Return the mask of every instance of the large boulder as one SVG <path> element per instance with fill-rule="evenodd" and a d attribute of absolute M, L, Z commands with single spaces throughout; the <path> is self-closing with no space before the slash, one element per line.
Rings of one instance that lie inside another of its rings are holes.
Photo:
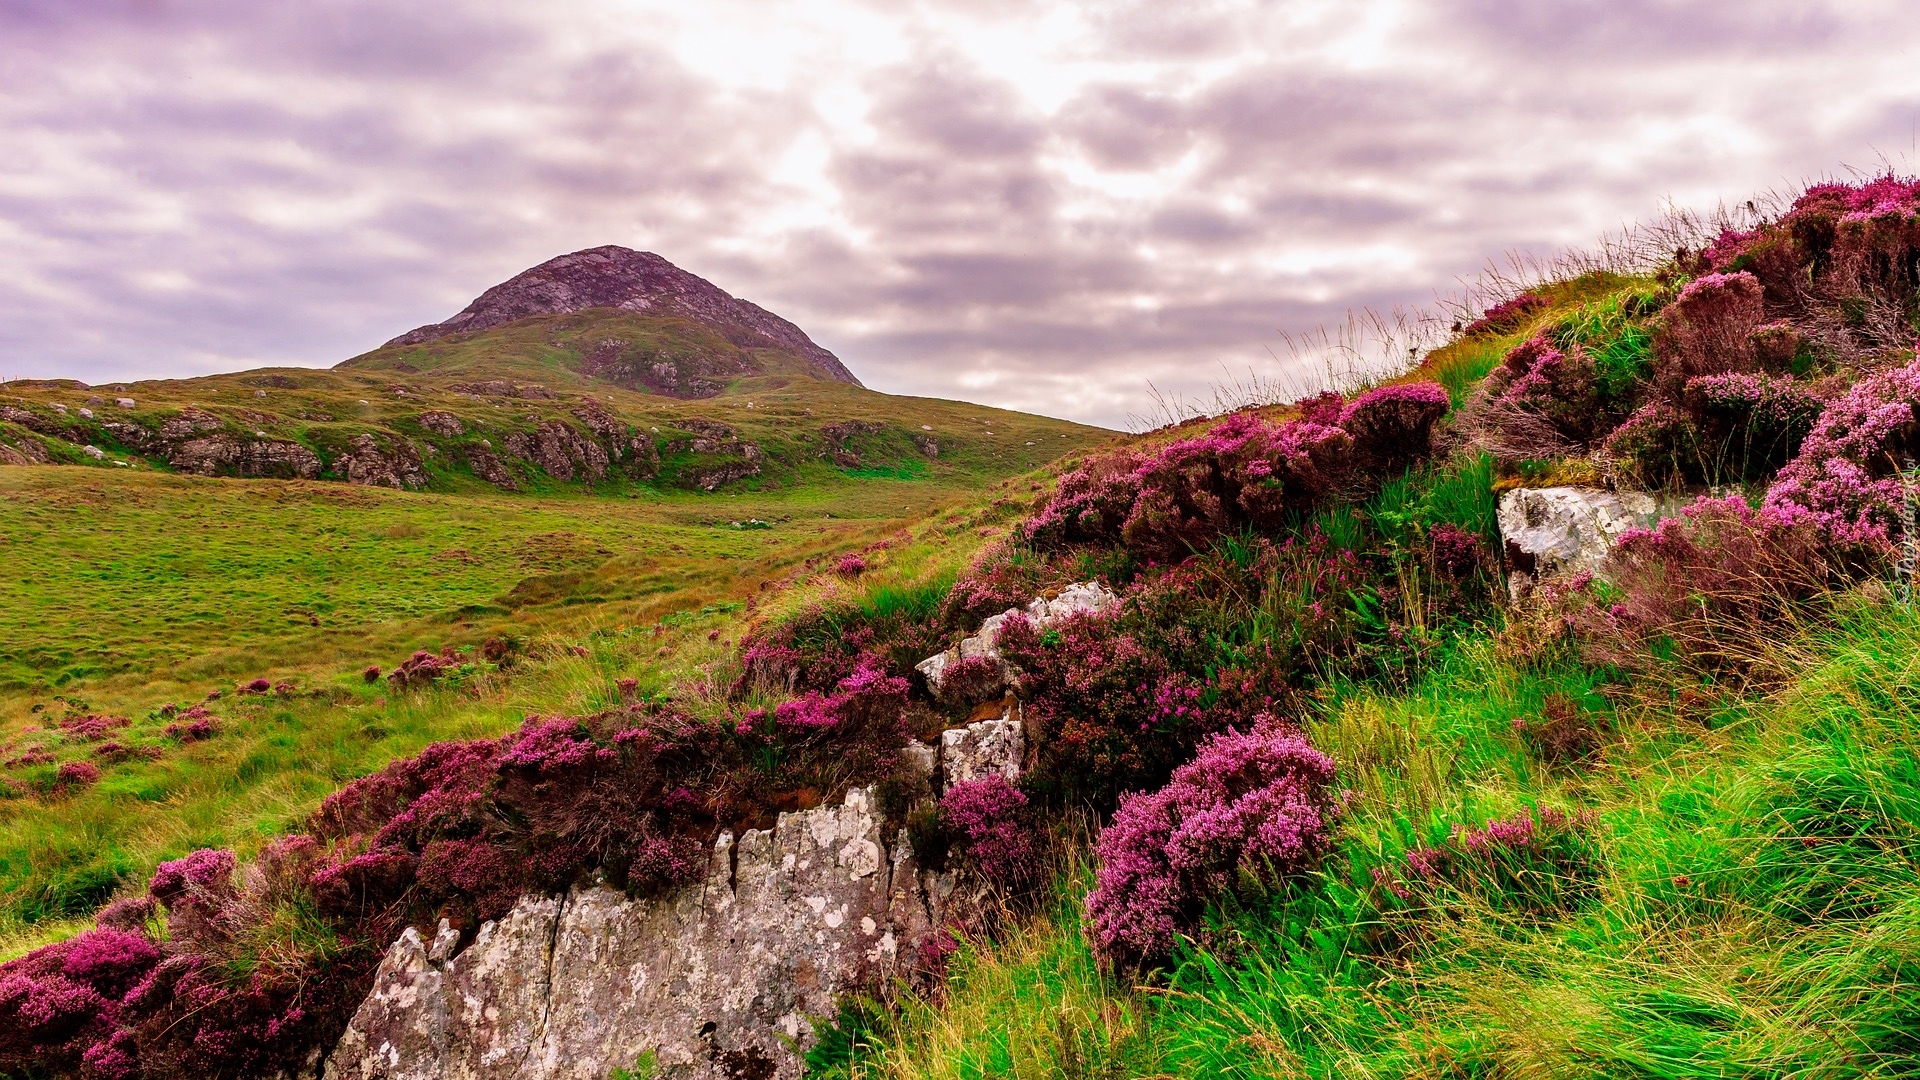
<path fill-rule="evenodd" d="M 985 894 L 952 874 L 922 871 L 902 828 L 888 828 L 871 788 L 856 788 L 837 805 L 781 814 L 772 829 L 719 834 L 704 881 L 655 898 L 635 900 L 603 884 L 580 886 L 561 896 L 525 896 L 504 919 L 483 924 L 466 949 L 444 921 L 432 940 L 410 927 L 389 947 L 374 985 L 325 1063 L 325 1080 L 598 1080 L 652 1052 L 663 1080 L 795 1080 L 800 1074 L 799 1050 L 812 1043 L 811 1020 L 835 1015 L 838 995 L 910 975 L 935 933 Z M 1018 774 L 1025 742 L 1012 712 L 946 732 L 938 750 L 915 743 L 906 749 L 924 785 L 916 797 L 924 806 L 940 783 Z"/>
<path fill-rule="evenodd" d="M 1512 489 L 1500 495 L 1497 518 L 1513 589 L 1516 596 L 1541 580 L 1564 573 L 1597 572 L 1618 536 L 1632 528 L 1650 525 L 1657 520 L 1660 507 L 1657 499 L 1647 493 L 1568 486 Z"/>

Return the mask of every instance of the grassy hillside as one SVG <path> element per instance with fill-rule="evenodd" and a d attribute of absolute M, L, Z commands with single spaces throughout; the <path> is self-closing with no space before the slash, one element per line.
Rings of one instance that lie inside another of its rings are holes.
<path fill-rule="evenodd" d="M 139 925 L 195 964 L 179 992 L 126 1001 L 110 1038 L 150 1077 L 280 1068 L 335 1036 L 398 927 L 495 917 L 516 894 L 598 874 L 640 896 L 685 883 L 717 829 L 895 777 L 903 738 L 928 738 L 1015 693 L 1032 749 L 1016 787 L 996 777 L 958 783 L 900 820 L 926 864 L 962 871 L 997 899 L 925 948 L 913 978 L 846 1002 L 808 1055 L 810 1075 L 844 1077 L 1893 1077 L 1920 1074 L 1920 714 L 1911 691 L 1920 620 L 1904 600 L 1914 480 L 1899 463 L 1920 453 L 1919 183 L 1814 188 L 1780 219 L 1643 267 L 1583 274 L 1505 300 L 1391 384 L 1199 421 L 1052 461 L 985 448 L 946 476 L 801 454 L 802 484 L 695 496 L 647 479 L 630 499 L 382 492 L 343 514 L 324 485 L 266 485 L 311 520 L 303 572 L 240 593 L 236 614 L 174 600 L 129 607 L 126 654 L 61 604 L 141 575 L 165 588 L 165 560 L 59 559 L 53 532 L 20 527 L 48 580 L 20 593 L 33 616 L 73 635 L 73 655 L 11 649 L 16 671 L 57 673 L 13 698 L 4 862 L 16 949 L 74 932 L 106 898 L 158 902 Z M 1596 568 L 1562 568 L 1505 544 L 1494 513 L 1503 490 L 1565 484 L 1656 492 L 1685 511 L 1623 537 Z M 980 660 L 935 695 L 912 666 L 1011 606 L 1093 577 L 1121 598 L 1113 610 L 1000 628 L 1002 668 Z M 148 530 L 194 479 L 27 469 L 20 520 L 60 513 L 34 485 L 108 476 L 147 501 L 79 500 L 93 520 Z M 169 631 L 190 620 L 252 634 L 287 665 L 196 709 L 169 708 L 256 673 L 229 653 L 170 651 Z M 455 646 L 412 688 L 358 673 L 417 644 Z M 390 576 L 436 578 L 376 590 L 338 582 L 370 525 Z M 90 1028 L 20 1043 L 32 1061 L 80 1061 L 110 1037 Z M 216 851 L 143 891 L 153 863 L 199 846 L 262 855 L 244 874 Z M 455 343 L 355 365 L 408 364 L 415 379 L 471 362 Z M 309 817 L 326 792 L 391 760 L 391 769 Z M 212 875 L 204 898 L 182 897 L 171 880 L 200 866 Z M 237 531 L 217 568 L 261 569 Z M 570 805 L 588 797 L 619 820 L 582 823 Z M 406 603 L 440 606 L 435 616 L 394 621 Z"/>
<path fill-rule="evenodd" d="M 688 649 L 704 657 L 707 633 L 747 619 L 764 598 L 831 571 L 833 555 L 893 544 L 909 525 L 967 546 L 983 541 L 952 521 L 972 521 L 981 492 L 1044 461 L 1109 438 L 1097 429 L 950 401 L 893 397 L 805 375 L 776 350 L 755 350 L 712 397 L 683 401 L 641 383 L 581 373 L 583 350 L 612 335 L 672 352 L 738 353 L 696 324 L 598 311 L 517 322 L 480 335 L 369 354 L 332 371 L 274 370 L 90 388 L 59 382 L 0 386 L 0 441 L 58 464 L 0 467 L 0 731 L 0 919 L 16 949 L 54 936 L 161 860 L 207 845 L 249 849 L 293 823 L 340 783 L 436 740 L 493 734 L 516 727 L 527 713 L 606 701 L 617 677 L 658 683 Z M 556 423 L 608 450 L 620 443 L 580 419 L 595 408 L 658 450 L 657 468 L 558 478 L 544 463 L 508 458 L 509 437 Z M 168 460 L 184 441 L 213 437 L 305 447 L 326 465 L 317 479 L 194 475 Z M 401 439 L 419 449 L 421 484 L 343 483 L 333 455 L 370 431 L 386 453 Z M 390 669 L 418 649 L 459 652 L 463 690 L 399 695 L 361 677 L 368 666 Z M 487 442 L 506 463 L 514 491 L 475 476 L 462 454 Z M 211 712 L 218 735 L 198 742 L 166 734 L 195 702 Z M 91 715 L 129 724 L 96 738 L 60 726 Z M 97 784 L 63 784 L 60 770 L 82 762 L 101 771 Z M 208 417 L 182 439 L 159 435 L 180 417 Z M 287 688 L 255 698 L 234 689 L 257 678 Z M 754 471 L 731 476 L 746 443 L 755 447 Z M 708 492 L 694 478 L 717 464 L 723 478 Z"/>

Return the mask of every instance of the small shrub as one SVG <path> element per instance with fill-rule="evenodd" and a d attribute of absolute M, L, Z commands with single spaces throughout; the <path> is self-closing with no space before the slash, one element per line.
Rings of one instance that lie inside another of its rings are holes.
<path fill-rule="evenodd" d="M 1248 735 L 1229 731 L 1206 740 L 1192 762 L 1176 770 L 1169 785 L 1157 791 L 1129 796 L 1097 843 L 1100 868 L 1086 902 L 1090 942 L 1106 961 L 1122 967 L 1142 967 L 1167 958 L 1179 934 L 1196 926 L 1205 904 L 1249 883 L 1267 883 L 1313 868 L 1328 847 L 1335 806 L 1328 790 L 1335 772 L 1331 759 L 1312 748 L 1303 737 L 1270 722 Z"/>
<path fill-rule="evenodd" d="M 1890 545 L 1905 496 L 1898 473 L 1904 462 L 1920 455 L 1920 420 L 1915 417 L 1920 402 L 1920 359 L 1909 365 L 1865 378 L 1824 408 L 1799 447 L 1797 455 L 1782 469 L 1763 503 L 1773 519 L 1810 523 L 1836 544 L 1867 554 L 1884 552 Z"/>
<path fill-rule="evenodd" d="M 1376 867 L 1372 877 L 1403 914 L 1422 919 L 1469 897 L 1498 910 L 1545 920 L 1569 913 L 1593 894 L 1600 871 L 1599 855 L 1588 835 L 1595 819 L 1589 814 L 1571 815 L 1549 806 L 1520 811 L 1477 827 L 1455 825 L 1443 843 L 1410 849 L 1396 867 Z"/>
<path fill-rule="evenodd" d="M 1524 292 L 1487 309 L 1480 318 L 1469 324 L 1460 332 L 1466 337 L 1471 338 L 1505 333 L 1518 328 L 1531 318 L 1551 306 L 1547 299 L 1531 292 Z"/>
<path fill-rule="evenodd" d="M 1656 358 L 1655 377 L 1670 398 L 1679 398 L 1687 382 L 1694 377 L 1755 370 L 1756 360 L 1752 338 L 1764 321 L 1763 288 L 1753 274 L 1742 271 L 1729 274 L 1712 273 L 1689 282 L 1661 315 L 1654 341 Z"/>
<path fill-rule="evenodd" d="M 1448 522 L 1443 522 L 1430 529 L 1428 536 L 1430 557 L 1434 567 L 1442 573 L 1455 578 L 1465 577 L 1482 568 L 1486 557 L 1483 543 L 1479 535 Z"/>
<path fill-rule="evenodd" d="M 1567 766 L 1589 761 L 1599 752 L 1604 732 L 1598 716 L 1583 709 L 1567 695 L 1555 693 L 1547 698 L 1538 717 L 1515 718 L 1512 726 L 1534 758 L 1549 766 Z"/>
<path fill-rule="evenodd" d="M 1766 662 L 1769 642 L 1800 619 L 1809 601 L 1847 579 L 1848 571 L 1811 522 L 1751 507 L 1736 495 L 1722 499 L 1702 498 L 1652 529 L 1631 530 L 1618 539 L 1604 571 L 1619 596 L 1604 608 L 1597 602 L 1572 618 L 1590 660 L 1644 670 L 1660 652 L 1711 671 L 1735 673 L 1753 670 Z"/>
<path fill-rule="evenodd" d="M 834 572 L 838 575 L 844 577 L 857 577 L 866 571 L 867 565 L 866 561 L 861 555 L 854 553 L 848 553 L 840 557 L 835 563 Z"/>
<path fill-rule="evenodd" d="M 57 769 L 54 786 L 57 791 L 72 791 L 89 787 L 98 781 L 102 775 L 100 769 L 94 764 L 84 761 L 70 761 L 61 764 Z"/>
<path fill-rule="evenodd" d="M 1003 887 L 1012 887 L 1029 882 L 1038 871 L 1034 823 L 1028 819 L 1028 798 L 1004 777 L 996 774 L 981 779 L 950 784 L 939 800 L 940 824 L 952 840 L 949 850 L 965 859 L 983 879 Z"/>

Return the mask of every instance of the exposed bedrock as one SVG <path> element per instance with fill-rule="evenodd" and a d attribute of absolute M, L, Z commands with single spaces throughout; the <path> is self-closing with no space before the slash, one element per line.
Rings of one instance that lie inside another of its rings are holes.
<path fill-rule="evenodd" d="M 772 829 L 720 834 L 704 880 L 657 898 L 634 900 L 602 884 L 578 887 L 562 896 L 524 896 L 506 918 L 485 924 L 465 950 L 454 953 L 460 936 L 444 926 L 432 940 L 410 928 L 389 948 L 366 998 L 324 1067 L 326 1080 L 599 1080 L 651 1051 L 663 1077 L 675 1080 L 792 1080 L 801 1073 L 795 1047 L 811 1044 L 811 1019 L 835 1015 L 835 995 L 906 973 L 931 933 L 944 923 L 956 892 L 952 878 L 920 870 L 902 829 L 889 834 L 870 788 L 855 788 L 836 806 L 781 814 Z M 908 757 L 955 778 L 1017 773 L 1024 748 L 1018 721 L 1006 716 L 949 733 L 937 754 L 922 746 Z"/>

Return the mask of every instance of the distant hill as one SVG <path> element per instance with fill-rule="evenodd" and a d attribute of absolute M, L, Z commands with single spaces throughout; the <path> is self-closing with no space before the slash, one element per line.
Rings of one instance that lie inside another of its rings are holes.
<path fill-rule="evenodd" d="M 595 344 L 587 359 L 597 372 L 624 384 L 639 383 L 675 396 L 705 396 L 683 391 L 687 383 L 715 385 L 712 376 L 756 371 L 757 353 L 774 352 L 802 361 L 812 375 L 860 386 L 860 382 L 833 353 L 815 344 L 800 328 L 752 303 L 735 298 L 704 279 L 682 270 L 657 254 L 610 245 L 578 251 L 551 259 L 491 288 L 455 316 L 396 337 L 377 352 L 347 362 L 345 366 L 377 364 L 395 349 L 472 334 L 531 317 L 572 314 L 590 309 L 612 309 L 648 317 L 669 332 L 633 342 L 614 338 Z M 687 341 L 674 343 L 672 329 L 691 330 Z"/>
<path fill-rule="evenodd" d="M 404 489 L 536 492 L 568 487 L 613 494 L 633 487 L 711 492 L 733 484 L 766 490 L 845 478 L 946 479 L 967 485 L 1034 467 L 1108 434 L 1082 425 L 949 401 L 889 396 L 865 389 L 840 361 L 794 325 L 648 253 L 603 246 L 552 259 L 490 289 L 450 320 L 414 330 L 330 370 L 266 369 L 188 380 L 159 380 L 97 388 L 66 380 L 18 381 L 0 388 L 0 465 L 71 464 L 236 477 L 327 480 Z"/>

